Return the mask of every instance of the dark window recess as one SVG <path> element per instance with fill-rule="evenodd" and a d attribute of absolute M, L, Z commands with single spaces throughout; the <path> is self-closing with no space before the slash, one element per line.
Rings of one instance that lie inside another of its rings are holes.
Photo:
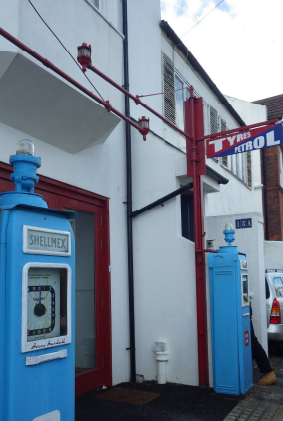
<path fill-rule="evenodd" d="M 246 156 L 247 158 L 247 183 L 248 187 L 252 188 L 252 164 L 251 160 L 252 160 L 251 156 L 251 152 L 249 151 L 248 151 Z"/>
<path fill-rule="evenodd" d="M 193 201 L 193 195 L 191 194 L 183 194 L 185 195 L 181 195 L 181 212 L 182 232 L 182 236 L 187 239 L 194 242 L 194 222 Z"/>

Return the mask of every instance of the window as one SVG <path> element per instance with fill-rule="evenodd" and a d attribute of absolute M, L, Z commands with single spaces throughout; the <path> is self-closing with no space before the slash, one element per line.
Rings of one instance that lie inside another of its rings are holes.
<path fill-rule="evenodd" d="M 274 277 L 273 280 L 273 282 L 277 298 L 278 297 L 282 297 L 283 295 L 283 285 L 282 278 L 280 277 Z"/>
<path fill-rule="evenodd" d="M 214 107 L 210 106 L 210 132 L 211 134 L 219 132 L 218 125 L 218 115 L 217 111 Z"/>
<path fill-rule="evenodd" d="M 182 232 L 182 236 L 187 239 L 194 242 L 194 222 L 193 201 L 193 194 L 189 193 L 183 193 L 185 194 L 181 194 L 181 216 Z"/>
<path fill-rule="evenodd" d="M 190 84 L 174 66 L 174 64 L 170 58 L 164 53 L 162 53 L 163 81 L 163 92 L 165 92 L 163 96 L 163 113 L 166 118 L 171 122 L 176 125 L 183 130 L 185 129 L 184 107 L 184 103 L 190 96 L 190 89 L 189 91 Z M 194 95 L 197 97 L 201 96 L 194 90 Z M 204 100 L 203 102 L 206 106 L 207 105 Z M 184 89 L 187 87 L 189 89 Z"/>
<path fill-rule="evenodd" d="M 220 130 L 221 132 L 224 131 L 228 130 L 226 122 L 224 119 L 220 118 L 220 122 L 221 130 Z M 221 158 L 221 165 L 225 167 L 228 167 L 228 156 L 226 156 Z"/>
<path fill-rule="evenodd" d="M 164 115 L 168 120 L 174 124 L 176 124 L 176 118 L 175 111 L 176 107 L 175 94 L 173 91 L 175 90 L 175 75 L 173 62 L 166 56 L 168 55 L 163 54 L 163 91 L 165 92 L 164 96 Z"/>
<path fill-rule="evenodd" d="M 270 291 L 267 280 L 265 277 L 265 286 L 266 294 L 266 298 L 267 300 L 270 296 Z"/>
<path fill-rule="evenodd" d="M 218 115 L 217 111 L 214 107 L 210 106 L 209 115 L 210 130 L 210 134 L 216 133 L 219 132 Z M 217 162 L 219 159 L 218 157 L 214 157 L 213 160 Z"/>
<path fill-rule="evenodd" d="M 99 0 L 89 0 L 89 2 L 99 9 Z"/>
<path fill-rule="evenodd" d="M 184 107 L 184 103 L 190 96 L 190 84 L 174 66 L 173 61 L 164 53 L 162 53 L 163 85 L 163 111 L 164 117 L 184 131 L 185 126 Z M 237 177 L 243 181 L 250 189 L 252 186 L 251 161 L 251 152 L 246 152 L 239 155 L 222 157 L 221 160 L 221 165 L 233 173 Z M 228 130 L 227 123 L 218 113 L 217 109 L 203 101 L 204 109 L 204 124 L 206 134 L 216 133 Z M 197 97 L 201 96 L 194 90 L 194 95 Z M 212 160 L 218 162 L 220 158 L 216 157 Z M 283 175 L 282 177 L 282 184 L 283 182 Z"/>
<path fill-rule="evenodd" d="M 223 157 L 222 156 L 221 163 L 222 166 L 230 171 L 237 177 L 247 184 L 247 186 L 251 188 L 252 186 L 251 163 L 251 152 L 244 153 L 236 154 Z"/>
<path fill-rule="evenodd" d="M 177 125 L 180 129 L 184 130 L 184 94 L 183 87 L 184 87 L 182 82 L 179 78 L 175 76 L 175 89 L 178 90 L 178 91 L 175 92 L 176 114 Z M 180 90 L 177 89 L 182 89 Z"/>
<path fill-rule="evenodd" d="M 122 1 L 120 0 L 88 0 L 91 4 L 95 6 L 105 17 L 111 24 L 121 32 L 123 31 L 122 24 Z"/>
<path fill-rule="evenodd" d="M 176 125 L 183 130 L 185 129 L 184 106 L 185 100 L 189 99 L 190 93 L 189 89 L 185 89 L 186 87 L 190 88 L 190 85 L 180 73 L 176 70 L 172 61 L 167 55 L 163 53 L 162 57 L 163 63 L 163 90 L 165 93 L 163 96 L 164 105 L 163 108 L 163 113 L 166 118 L 171 122 Z M 200 96 L 194 90 L 194 94 L 198 97 Z"/>
<path fill-rule="evenodd" d="M 220 131 L 223 132 L 221 131 L 226 131 L 227 129 L 227 125 L 225 120 L 221 118 L 220 119 L 220 127 L 221 127 Z"/>

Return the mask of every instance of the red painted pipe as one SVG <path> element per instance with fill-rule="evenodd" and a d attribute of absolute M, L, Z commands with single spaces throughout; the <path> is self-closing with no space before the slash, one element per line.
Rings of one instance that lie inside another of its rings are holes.
<path fill-rule="evenodd" d="M 155 115 L 166 123 L 181 134 L 186 137 L 190 139 L 191 139 L 189 135 L 170 121 L 146 104 L 141 101 L 138 95 L 136 96 L 133 95 L 118 84 L 103 73 L 91 64 L 87 64 L 87 68 L 91 70 L 119 90 L 132 99 L 137 105 L 141 105 Z"/>
<path fill-rule="evenodd" d="M 45 66 L 53 71 L 82 91 L 91 98 L 98 103 L 104 106 L 109 113 L 111 111 L 122 119 L 126 121 L 135 128 L 142 134 L 144 134 L 143 130 L 139 126 L 116 109 L 108 102 L 110 101 L 104 101 L 76 81 L 54 65 L 48 60 L 29 48 L 24 44 L 7 32 L 0 27 L 0 34 L 9 41 L 18 47 L 32 56 L 39 61 Z"/>

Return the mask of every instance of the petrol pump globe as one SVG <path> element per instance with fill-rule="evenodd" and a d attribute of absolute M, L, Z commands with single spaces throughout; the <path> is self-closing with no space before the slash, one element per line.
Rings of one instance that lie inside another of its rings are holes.
<path fill-rule="evenodd" d="M 228 246 L 231 246 L 232 242 L 236 241 L 235 240 L 234 233 L 235 235 L 235 229 L 234 231 L 232 223 L 227 223 L 223 232 L 225 235 L 224 240 L 227 242 Z"/>
<path fill-rule="evenodd" d="M 143 116 L 139 119 L 138 123 L 139 121 L 140 132 L 143 136 L 143 140 L 145 141 L 146 140 L 146 136 L 148 133 L 150 129 L 149 124 L 149 118 L 147 118 L 144 116 Z"/>
<path fill-rule="evenodd" d="M 33 156 L 35 155 L 35 151 L 34 144 L 28 139 L 22 139 L 18 144 L 16 150 L 16 154 L 27 154 Z"/>
<path fill-rule="evenodd" d="M 227 223 L 225 226 L 225 230 L 233 230 L 233 226 L 232 223 Z"/>
<path fill-rule="evenodd" d="M 85 43 L 81 44 L 83 45 L 77 47 L 78 51 L 77 59 L 79 63 L 80 63 L 82 67 L 82 71 L 85 72 L 87 68 L 87 66 L 91 64 L 91 45 L 87 46 L 87 44 Z"/>

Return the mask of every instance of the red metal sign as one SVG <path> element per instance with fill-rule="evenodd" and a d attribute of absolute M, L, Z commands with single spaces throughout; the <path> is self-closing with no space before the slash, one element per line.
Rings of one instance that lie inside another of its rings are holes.
<path fill-rule="evenodd" d="M 245 342 L 245 346 L 246 348 L 249 344 L 249 331 L 248 330 L 244 332 Z"/>
<path fill-rule="evenodd" d="M 283 144 L 282 127 L 282 123 L 274 125 L 268 125 L 263 127 L 242 131 L 235 133 L 226 134 L 222 136 L 207 139 L 207 158 L 220 157 L 265 148 L 281 144 Z"/>

